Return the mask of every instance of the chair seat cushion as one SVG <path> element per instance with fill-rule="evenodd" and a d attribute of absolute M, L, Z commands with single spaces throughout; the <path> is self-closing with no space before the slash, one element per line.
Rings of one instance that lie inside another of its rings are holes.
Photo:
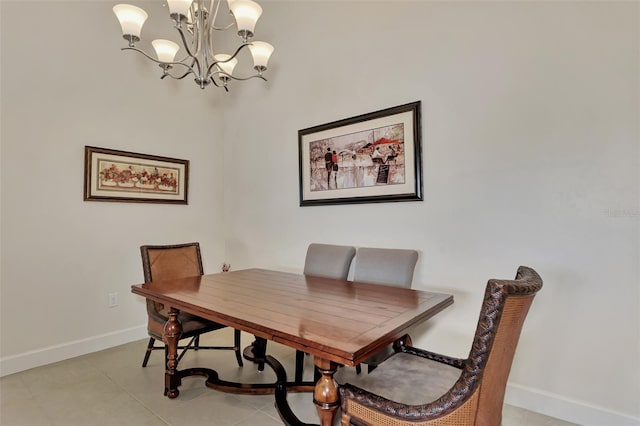
<path fill-rule="evenodd" d="M 398 353 L 393 355 L 366 376 L 359 376 L 355 379 L 348 382 L 353 385 L 393 401 L 409 405 L 417 405 L 429 403 L 437 399 L 451 389 L 462 373 L 460 369 L 441 363 L 417 356 L 404 353 Z"/>

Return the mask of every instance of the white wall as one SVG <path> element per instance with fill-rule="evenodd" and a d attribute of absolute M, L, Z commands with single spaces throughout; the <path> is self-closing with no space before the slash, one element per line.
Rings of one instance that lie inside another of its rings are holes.
<path fill-rule="evenodd" d="M 639 4 L 632 2 L 395 2 L 266 1 L 258 35 L 276 46 L 267 84 L 251 80 L 227 95 L 212 89 L 202 92 L 191 81 L 160 81 L 157 67 L 131 52 L 120 52 L 119 27 L 110 9 L 115 2 L 1 1 L 1 191 L 1 374 L 144 336 L 144 303 L 128 292 L 130 284 L 142 281 L 138 248 L 139 244 L 200 240 L 207 270 L 215 271 L 225 259 L 236 269 L 255 266 L 301 271 L 307 244 L 313 241 L 372 246 L 417 248 L 421 254 L 414 287 L 455 292 L 456 304 L 412 333 L 417 345 L 460 356 L 467 354 L 486 279 L 511 277 L 520 263 L 535 267 L 546 281 L 527 321 L 511 375 L 507 402 L 585 424 L 637 424 L 640 416 L 640 349 L 638 276 L 639 254 Z M 422 100 L 425 202 L 299 208 L 297 130 L 417 100 Z M 92 145 L 192 160 L 189 206 L 82 202 L 83 145 Z M 161 2 L 136 2 L 152 15 L 145 29 L 148 39 L 171 36 Z M 107 309 L 107 293 L 119 291 L 120 307 Z M 30 16 L 29 33 L 15 16 Z M 81 23 L 71 31 L 63 22 Z"/>
<path fill-rule="evenodd" d="M 301 272 L 308 242 L 415 248 L 421 252 L 414 287 L 455 292 L 455 305 L 412 333 L 417 345 L 461 356 L 467 355 L 487 278 L 510 278 L 520 264 L 533 266 L 546 282 L 528 318 L 512 371 L 507 399 L 511 403 L 585 424 L 639 424 L 640 410 L 638 251 L 639 237 L 639 4 L 629 2 L 267 2 L 259 30 L 276 47 L 269 86 L 246 86 L 227 111 L 225 161 L 234 167 L 225 168 L 225 203 L 228 259 L 238 267 L 258 266 Z M 417 100 L 422 100 L 425 202 L 308 207 L 299 208 L 297 130 Z"/>
<path fill-rule="evenodd" d="M 206 270 L 218 271 L 224 259 L 222 192 L 222 93 L 204 93 L 190 81 L 160 81 L 160 68 L 132 52 L 120 52 L 125 45 L 111 2 L 62 2 L 2 1 L 2 189 L 2 259 L 1 340 L 2 374 L 146 336 L 146 316 L 143 299 L 130 294 L 130 285 L 143 282 L 139 245 L 200 241 Z M 189 205 L 83 202 L 84 145 L 103 147 L 190 160 Z M 152 16 L 142 34 L 150 39 L 160 35 L 159 27 L 173 34 L 161 2 L 150 2 L 144 6 Z M 109 292 L 119 293 L 119 307 L 107 308 Z"/>

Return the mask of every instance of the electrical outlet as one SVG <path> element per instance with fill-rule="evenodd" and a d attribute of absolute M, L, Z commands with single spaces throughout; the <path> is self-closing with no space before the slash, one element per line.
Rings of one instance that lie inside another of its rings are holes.
<path fill-rule="evenodd" d="M 113 292 L 108 294 L 108 306 L 110 307 L 114 307 L 118 306 L 118 294 L 117 292 Z"/>

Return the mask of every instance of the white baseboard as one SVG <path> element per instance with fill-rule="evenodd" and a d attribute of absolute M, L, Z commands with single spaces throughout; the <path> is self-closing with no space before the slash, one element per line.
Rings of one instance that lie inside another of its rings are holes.
<path fill-rule="evenodd" d="M 562 396 L 515 384 L 508 384 L 505 396 L 505 403 L 511 405 L 584 426 L 640 426 L 640 418 L 617 412 L 601 407 L 588 404 L 582 401 L 573 400 Z"/>
<path fill-rule="evenodd" d="M 40 349 L 6 357 L 0 358 L 0 377 L 48 364 L 79 356 L 149 337 L 145 325 L 117 331 Z"/>

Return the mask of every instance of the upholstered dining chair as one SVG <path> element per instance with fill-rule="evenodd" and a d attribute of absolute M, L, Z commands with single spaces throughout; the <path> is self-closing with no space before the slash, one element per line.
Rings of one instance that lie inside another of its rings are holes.
<path fill-rule="evenodd" d="M 351 263 L 356 253 L 355 247 L 349 246 L 313 243 L 308 246 L 306 255 L 303 273 L 308 276 L 315 276 L 335 279 L 346 280 L 349 272 Z"/>
<path fill-rule="evenodd" d="M 346 280 L 349 272 L 352 260 L 356 253 L 355 247 L 329 244 L 311 243 L 307 249 L 303 271 L 304 275 Z M 258 362 L 258 370 L 264 369 L 264 364 L 260 357 L 256 358 L 254 352 L 258 343 L 258 338 L 249 347 L 244 350 L 245 358 Z M 304 352 L 297 350 L 296 355 L 295 380 L 298 382 L 302 381 L 304 361 Z M 266 349 L 266 340 L 259 343 Z"/>
<path fill-rule="evenodd" d="M 303 273 L 307 276 L 315 276 L 343 280 L 347 279 L 352 261 L 356 253 L 356 247 L 336 245 L 313 243 L 308 246 L 306 255 Z M 304 351 L 296 350 L 296 357 L 295 378 L 297 382 L 302 381 L 304 362 Z M 317 379 L 318 374 L 314 375 Z"/>
<path fill-rule="evenodd" d="M 523 324 L 536 293 L 542 288 L 542 279 L 533 269 L 521 266 L 518 270 L 515 280 L 488 280 L 474 338 L 469 355 L 466 359 L 455 358 L 412 347 L 408 335 L 396 342 L 394 354 L 369 375 L 356 378 L 357 382 L 340 386 L 342 417 L 342 425 L 422 425 L 474 425 L 500 426 L 506 384 Z"/>
<path fill-rule="evenodd" d="M 415 268 L 418 258 L 418 252 L 414 250 L 399 249 L 371 248 L 363 247 L 358 249 L 354 264 L 353 281 L 364 282 L 396 286 L 407 288 L 411 288 Z M 393 353 L 392 347 L 386 347 L 365 361 L 369 372 L 376 368 L 377 365 Z M 355 368 L 358 374 L 361 370 L 360 364 Z"/>
<path fill-rule="evenodd" d="M 414 250 L 398 249 L 372 248 L 362 247 L 358 249 L 354 264 L 353 281 L 364 282 L 410 288 L 412 283 L 415 268 L 418 258 L 418 252 Z"/>
<path fill-rule="evenodd" d="M 144 245 L 140 247 L 145 282 L 204 275 L 199 242 L 170 245 Z M 179 346 L 182 351 L 178 358 L 178 362 L 190 348 L 196 350 L 203 349 L 234 350 L 239 367 L 243 365 L 240 348 L 240 330 L 234 330 L 234 346 L 201 346 L 199 340 L 201 334 L 221 329 L 226 326 L 184 312 L 180 312 L 177 319 L 182 323 L 183 331 L 181 339 L 190 339 L 187 345 Z M 147 299 L 148 331 L 150 338 L 143 361 L 142 367 L 146 367 L 152 350 L 165 349 L 165 346 L 153 346 L 156 340 L 162 341 L 163 328 L 168 318 L 168 307 Z"/>

